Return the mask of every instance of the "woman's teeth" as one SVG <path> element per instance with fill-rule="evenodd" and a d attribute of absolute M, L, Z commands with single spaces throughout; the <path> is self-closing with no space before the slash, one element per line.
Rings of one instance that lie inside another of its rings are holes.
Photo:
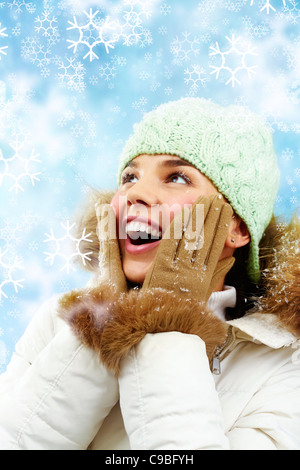
<path fill-rule="evenodd" d="M 126 224 L 126 232 L 132 240 L 133 239 L 137 239 L 139 238 L 148 240 L 152 238 L 158 239 L 161 238 L 161 232 L 158 230 L 145 223 L 143 223 L 135 221 L 132 221 Z"/>

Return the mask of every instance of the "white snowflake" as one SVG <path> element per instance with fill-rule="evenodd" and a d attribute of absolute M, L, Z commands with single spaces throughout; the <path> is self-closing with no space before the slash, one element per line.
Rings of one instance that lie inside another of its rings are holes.
<path fill-rule="evenodd" d="M 21 236 L 22 230 L 23 228 L 21 223 L 16 224 L 18 225 L 13 225 L 11 221 L 5 219 L 4 226 L 0 228 L 0 240 L 4 240 L 5 243 L 7 247 L 13 244 L 19 244 L 21 241 Z"/>
<path fill-rule="evenodd" d="M 233 34 L 231 38 L 225 36 L 230 45 L 230 49 L 222 51 L 217 41 L 216 46 L 212 46 L 209 48 L 213 51 L 208 54 L 211 56 L 220 56 L 221 60 L 221 64 L 217 66 L 209 65 L 213 70 L 210 74 L 216 74 L 216 79 L 218 79 L 221 71 L 225 71 L 229 73 L 230 77 L 225 84 L 231 83 L 234 88 L 235 83 L 242 84 L 236 76 L 242 71 L 246 71 L 250 79 L 251 75 L 255 73 L 256 65 L 250 66 L 246 64 L 247 57 L 257 55 L 254 47 L 252 47 L 250 42 L 246 42 L 240 37 L 236 38 Z M 238 65 L 234 64 L 237 60 Z"/>
<path fill-rule="evenodd" d="M 114 43 L 118 41 L 118 36 L 114 32 L 116 28 L 116 23 L 110 20 L 108 16 L 100 21 L 97 17 L 99 10 L 98 10 L 93 13 L 92 7 L 89 12 L 85 11 L 84 12 L 88 20 L 85 24 L 79 25 L 77 19 L 74 15 L 73 22 L 69 21 L 68 22 L 71 26 L 66 29 L 69 30 L 77 30 L 79 35 L 78 40 L 67 40 L 70 44 L 67 48 L 73 48 L 73 52 L 76 53 L 79 45 L 82 45 L 89 50 L 83 57 L 83 59 L 89 58 L 92 61 L 99 58 L 95 51 L 96 47 L 102 44 L 105 47 L 106 53 L 109 53 L 109 49 L 114 47 Z"/>
<path fill-rule="evenodd" d="M 38 37 L 26 37 L 26 39 L 22 39 L 21 44 L 21 55 L 26 59 L 30 60 L 30 62 L 34 64 L 38 67 L 43 68 L 51 63 L 52 59 L 51 55 L 52 55 L 51 49 L 48 44 L 46 46 L 40 43 Z"/>
<path fill-rule="evenodd" d="M 9 296 L 4 292 L 4 288 L 8 285 L 12 285 L 14 288 L 16 293 L 18 292 L 18 288 L 23 288 L 22 281 L 23 283 L 24 279 L 15 279 L 14 274 L 15 270 L 23 269 L 23 261 L 19 256 L 14 256 L 12 260 L 8 260 L 9 251 L 8 249 L 2 250 L 0 246 L 0 267 L 4 274 L 2 279 L 0 279 L 0 301 L 2 296 L 6 298 Z"/>
<path fill-rule="evenodd" d="M 152 13 L 151 6 L 153 0 L 124 0 L 124 5 L 127 5 L 131 7 L 130 12 L 127 11 L 126 13 L 131 14 L 140 20 L 142 15 L 144 15 L 147 19 L 151 17 Z M 137 13 L 134 9 L 134 7 L 137 7 L 141 10 Z"/>
<path fill-rule="evenodd" d="M 191 69 L 187 68 L 183 74 L 187 76 L 184 80 L 185 83 L 190 86 L 190 92 L 193 96 L 198 90 L 199 86 L 200 83 L 204 88 L 206 86 L 206 82 L 208 81 L 207 75 L 203 67 L 199 67 L 201 66 L 197 65 L 193 65 Z"/>
<path fill-rule="evenodd" d="M 0 61 L 1 59 L 1 55 L 7 55 L 5 51 L 8 47 L 9 46 L 3 46 L 1 47 L 0 48 Z M 1 37 L 6 37 L 9 36 L 5 33 L 6 29 L 5 26 L 4 28 L 0 29 L 0 38 Z M 1 21 L 0 23 L 0 27 L 1 28 Z"/>
<path fill-rule="evenodd" d="M 292 203 L 290 204 L 296 205 L 298 202 L 298 198 L 295 196 L 291 196 L 289 199 L 289 201 Z"/>
<path fill-rule="evenodd" d="M 74 259 L 79 258 L 85 266 L 87 260 L 92 259 L 88 256 L 93 252 L 82 253 L 80 245 L 82 241 L 92 243 L 92 240 L 88 238 L 92 233 L 86 234 L 86 230 L 85 227 L 80 237 L 78 238 L 72 234 L 76 225 L 74 222 L 72 225 L 68 219 L 65 223 L 60 223 L 61 226 L 65 232 L 63 236 L 59 237 L 56 237 L 52 228 L 50 230 L 50 234 L 45 234 L 48 238 L 43 242 L 48 243 L 50 242 L 53 248 L 52 252 L 43 252 L 47 256 L 45 260 L 49 262 L 51 267 L 56 259 L 62 259 L 63 265 L 60 270 L 66 269 L 68 274 L 71 270 L 75 271 L 73 264 Z M 72 248 L 75 243 L 75 250 Z"/>
<path fill-rule="evenodd" d="M 33 172 L 30 168 L 31 163 L 41 162 L 38 159 L 39 154 L 35 154 L 34 150 L 31 151 L 31 155 L 27 158 L 21 155 L 21 151 L 23 146 L 25 142 L 20 143 L 17 139 L 14 144 L 10 144 L 10 146 L 14 151 L 11 157 L 4 158 L 1 148 L 0 151 L 0 168 L 4 165 L 4 170 L 0 174 L 0 187 L 4 179 L 5 178 L 13 180 L 13 184 L 10 186 L 9 191 L 15 190 L 17 194 L 19 190 L 24 191 L 22 184 L 29 179 L 34 187 L 35 181 L 39 181 L 38 175 L 42 172 Z"/>
<path fill-rule="evenodd" d="M 171 42 L 170 47 L 171 52 L 174 57 L 174 63 L 180 66 L 182 62 L 186 62 L 191 59 L 191 56 L 196 56 L 199 52 L 200 49 L 199 38 L 195 36 L 193 39 L 189 39 L 191 33 L 187 32 L 182 33 L 183 39 L 180 39 L 177 37 Z"/>
<path fill-rule="evenodd" d="M 270 11 L 270 9 L 276 12 L 276 10 L 272 4 L 271 5 L 271 0 L 266 0 L 265 3 L 260 10 L 260 12 L 264 11 L 265 9 L 267 12 L 268 15 Z M 285 8 L 286 4 L 286 1 L 284 0 L 282 0 L 283 5 Z M 253 6 L 254 0 L 251 0 L 250 6 Z"/>
<path fill-rule="evenodd" d="M 35 4 L 32 2 L 27 3 L 26 1 L 22 0 L 13 0 L 12 2 L 8 2 L 7 4 L 10 9 L 16 14 L 18 15 L 18 14 L 22 13 L 22 11 L 23 7 L 31 14 L 35 12 L 36 8 Z"/>
<path fill-rule="evenodd" d="M 123 39 L 123 45 L 130 46 L 134 45 L 139 44 L 143 47 L 152 43 L 152 37 L 150 31 L 143 27 L 143 15 L 148 19 L 152 13 L 150 7 L 151 2 L 143 0 L 125 0 L 124 5 L 130 6 L 130 10 L 124 10 L 123 13 L 123 17 L 122 17 L 125 22 L 120 24 L 119 39 Z"/>
<path fill-rule="evenodd" d="M 277 13 L 277 17 L 281 20 L 282 19 L 289 21 L 292 24 L 298 24 L 298 21 L 300 17 L 300 10 L 298 7 L 298 0 L 289 0 L 289 6 L 285 5 L 281 11 Z"/>
<path fill-rule="evenodd" d="M 286 149 L 282 151 L 282 155 L 281 155 L 283 160 L 285 161 L 289 161 L 293 159 L 294 157 L 294 151 L 292 149 L 288 148 L 286 148 Z"/>
<path fill-rule="evenodd" d="M 170 5 L 166 3 L 163 3 L 160 7 L 160 13 L 165 16 L 169 15 L 171 13 L 172 9 Z"/>
<path fill-rule="evenodd" d="M 64 87 L 66 87 L 71 90 L 82 92 L 85 88 L 84 75 L 85 77 L 86 70 L 81 62 L 78 61 L 73 58 L 67 58 L 67 63 L 60 62 L 58 75 L 57 75 L 59 83 Z"/>
<path fill-rule="evenodd" d="M 57 38 L 59 33 L 58 32 L 57 20 L 54 16 L 51 18 L 49 17 L 50 13 L 46 11 L 41 13 L 41 19 L 38 15 L 35 19 L 35 23 L 37 23 L 36 27 L 35 25 L 35 30 L 39 33 L 48 38 L 51 37 L 55 37 Z"/>
<path fill-rule="evenodd" d="M 116 76 L 116 67 L 112 65 L 109 63 L 104 63 L 106 64 L 102 64 L 99 68 L 99 75 L 102 79 L 103 77 L 105 81 L 109 81 Z"/>

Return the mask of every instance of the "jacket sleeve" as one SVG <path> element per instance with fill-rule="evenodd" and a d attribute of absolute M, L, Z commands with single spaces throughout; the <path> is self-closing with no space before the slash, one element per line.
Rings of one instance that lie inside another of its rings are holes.
<path fill-rule="evenodd" d="M 232 428 L 228 433 L 228 437 L 230 444 L 232 450 L 300 450 L 300 401 L 299 403 L 300 389 L 299 354 L 296 350 L 297 355 L 295 360 L 291 358 L 269 377 L 265 381 L 251 398 Z"/>
<path fill-rule="evenodd" d="M 217 346 L 223 343 L 226 338 L 227 329 L 223 322 L 217 318 L 210 312 L 205 304 L 180 297 L 174 293 L 160 289 L 132 290 L 126 295 L 116 299 L 110 310 L 111 314 L 107 319 L 106 306 L 100 294 L 95 291 L 84 297 L 84 302 L 79 298 L 67 298 L 62 305 L 61 315 L 66 318 L 75 334 L 82 342 L 98 351 L 102 361 L 109 370 L 113 370 L 119 378 L 121 408 L 127 433 L 129 437 L 132 449 L 227 449 L 228 443 L 224 435 L 221 409 L 209 365 Z"/>
<path fill-rule="evenodd" d="M 35 314 L 28 325 L 24 333 L 15 346 L 15 350 L 5 372 L 0 377 L 0 397 L 2 398 L 4 394 L 11 390 L 34 361 L 37 356 L 53 338 L 63 323 L 56 314 L 58 296 L 53 296 L 44 303 Z"/>
<path fill-rule="evenodd" d="M 61 320 L 62 325 L 53 337 L 50 332 L 39 335 L 43 319 L 50 322 L 47 309 L 51 305 L 55 309 L 55 303 L 51 303 L 34 319 L 21 340 L 6 374 L 2 377 L 0 385 L 1 394 L 0 413 L 0 449 L 49 450 L 64 449 L 69 450 L 86 449 L 94 437 L 106 415 L 118 400 L 118 384 L 114 376 L 99 362 L 99 358 L 95 351 L 85 347 L 73 334 L 68 326 Z"/>
<path fill-rule="evenodd" d="M 166 332 L 168 333 L 147 334 L 144 338 L 122 361 L 119 375 L 120 403 L 125 426 L 132 449 L 143 449 L 170 450 L 179 449 L 224 450 L 229 448 L 229 442 L 224 433 L 222 412 L 206 353 L 204 341 L 197 336 L 178 332 Z"/>

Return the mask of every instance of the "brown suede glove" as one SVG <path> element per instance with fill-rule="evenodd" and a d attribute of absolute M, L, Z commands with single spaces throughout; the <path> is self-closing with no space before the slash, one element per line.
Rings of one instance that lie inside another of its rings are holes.
<path fill-rule="evenodd" d="M 120 293 L 125 292 L 128 290 L 126 277 L 123 271 L 116 226 L 116 218 L 114 210 L 110 204 L 102 204 L 96 207 L 96 213 L 98 222 L 97 227 L 97 233 L 99 241 L 99 276 L 97 280 L 100 284 L 109 282 L 114 285 L 116 292 Z"/>
<path fill-rule="evenodd" d="M 184 208 L 182 213 L 177 214 L 164 235 L 159 247 L 157 255 L 149 271 L 143 284 L 143 289 L 154 288 L 162 288 L 168 291 L 175 292 L 181 297 L 185 297 L 202 302 L 207 300 L 219 282 L 231 268 L 235 262 L 233 257 L 226 258 L 219 261 L 224 245 L 233 211 L 230 205 L 224 202 L 221 194 L 208 197 L 200 196 L 191 210 Z"/>
<path fill-rule="evenodd" d="M 60 316 L 68 322 L 73 328 L 77 336 L 86 344 L 96 347 L 97 341 L 95 336 L 92 340 L 93 322 L 97 320 L 97 336 L 99 331 L 102 331 L 104 325 L 111 317 L 112 307 L 116 299 L 123 293 L 128 292 L 127 280 L 123 272 L 116 227 L 116 219 L 114 211 L 110 204 L 102 204 L 95 206 L 97 218 L 97 235 L 99 239 L 99 260 L 98 271 L 92 283 L 92 287 L 81 289 L 77 289 L 67 293 L 60 300 Z"/>
<path fill-rule="evenodd" d="M 206 343 L 206 353 L 211 362 L 215 348 L 226 340 L 227 326 L 206 309 L 206 301 L 217 283 L 233 265 L 233 258 L 218 261 L 225 242 L 232 213 L 231 207 L 217 196 L 209 198 L 200 197 L 186 218 L 182 218 L 182 214 L 177 215 L 164 236 L 155 259 L 141 289 L 134 289 L 117 297 L 108 289 L 105 294 L 94 291 L 84 298 L 73 298 L 73 305 L 61 302 L 62 316 L 69 321 L 75 333 L 85 344 L 98 350 L 101 360 L 118 375 L 122 358 L 149 333 L 175 331 L 197 335 Z M 195 224 L 196 204 L 204 204 L 204 222 L 190 230 Z M 113 300 L 108 301 L 111 294 Z M 195 239 L 191 240 L 191 234 Z"/>

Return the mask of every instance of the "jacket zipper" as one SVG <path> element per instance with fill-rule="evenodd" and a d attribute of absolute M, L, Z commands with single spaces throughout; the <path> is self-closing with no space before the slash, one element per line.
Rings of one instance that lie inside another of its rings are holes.
<path fill-rule="evenodd" d="M 222 358 L 221 355 L 227 350 L 233 339 L 232 326 L 229 326 L 229 328 L 227 336 L 225 341 L 222 345 L 217 347 L 212 362 L 212 373 L 215 375 L 220 375 L 221 373 L 221 362 Z"/>

